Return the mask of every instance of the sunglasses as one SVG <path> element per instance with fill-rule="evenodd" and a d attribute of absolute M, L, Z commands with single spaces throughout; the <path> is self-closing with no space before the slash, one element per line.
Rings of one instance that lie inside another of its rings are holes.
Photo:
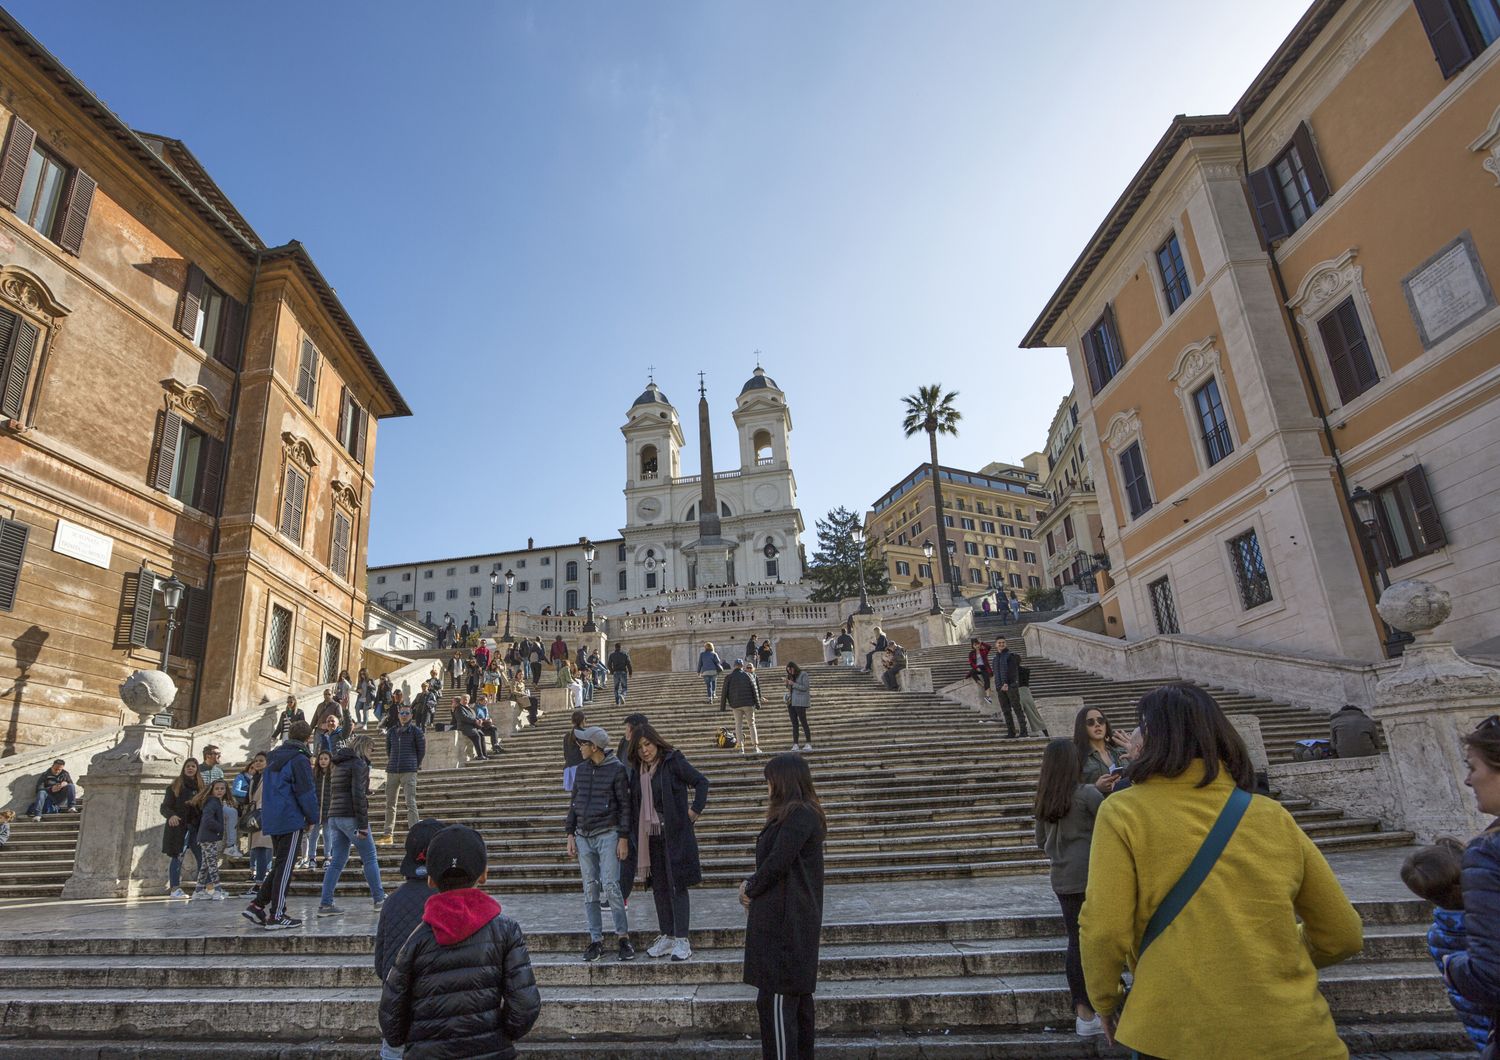
<path fill-rule="evenodd" d="M 1106 719 L 1100 717 L 1098 718 L 1094 718 L 1086 719 L 1086 725 L 1091 727 L 1096 726 L 1104 726 L 1107 724 Z"/>

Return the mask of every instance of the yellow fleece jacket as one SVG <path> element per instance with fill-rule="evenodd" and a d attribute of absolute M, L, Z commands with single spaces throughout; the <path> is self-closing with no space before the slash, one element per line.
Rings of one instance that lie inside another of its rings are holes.
<path fill-rule="evenodd" d="M 1190 863 L 1228 799 L 1234 782 L 1223 772 L 1202 789 L 1203 763 L 1199 760 L 1177 778 L 1156 777 L 1109 796 L 1098 813 L 1092 842 L 1086 898 L 1080 921 L 1081 953 L 1088 993 L 1099 1013 L 1112 1014 L 1122 1005 L 1121 972 L 1129 967 L 1135 980 L 1117 1030 L 1118 1040 L 1136 1051 L 1168 1060 L 1213 1056 L 1215 1060 L 1347 1058 L 1327 1004 L 1319 992 L 1316 969 L 1349 958 L 1362 949 L 1362 924 L 1322 854 L 1279 802 L 1256 795 L 1227 846 L 1198 891 L 1137 964 L 1137 948 L 1151 916 Z"/>

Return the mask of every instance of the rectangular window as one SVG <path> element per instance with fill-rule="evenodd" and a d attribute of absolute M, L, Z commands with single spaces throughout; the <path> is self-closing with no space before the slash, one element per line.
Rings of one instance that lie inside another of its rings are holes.
<path fill-rule="evenodd" d="M 961 528 L 965 530 L 972 531 L 976 529 L 975 519 L 964 517 L 960 521 Z"/>
<path fill-rule="evenodd" d="M 435 572 L 430 569 L 422 571 L 423 578 L 429 580 L 433 578 Z M 450 577 L 453 573 L 453 568 L 448 568 L 448 574 Z"/>
<path fill-rule="evenodd" d="M 376 579 L 377 584 L 386 584 L 387 579 L 385 575 L 379 575 Z"/>
<path fill-rule="evenodd" d="M 471 564 L 469 568 L 469 574 L 476 574 L 480 572 L 480 565 L 476 564 Z"/>
<path fill-rule="evenodd" d="M 1139 442 L 1133 442 L 1118 456 L 1122 480 L 1131 518 L 1138 518 L 1152 508 L 1153 502 L 1145 471 L 1144 464 Z"/>
<path fill-rule="evenodd" d="M 1055 538 L 1055 531 L 1049 531 L 1046 537 L 1047 551 L 1049 556 L 1055 555 L 1056 551 Z"/>
<path fill-rule="evenodd" d="M 1123 367 L 1124 356 L 1116 325 L 1112 307 L 1106 307 L 1105 313 L 1098 320 L 1083 336 L 1083 357 L 1093 393 L 1098 394 Z"/>
<path fill-rule="evenodd" d="M 1271 165 L 1279 198 L 1294 231 L 1309 219 L 1320 204 L 1314 193 L 1306 165 L 1297 146 L 1293 143 Z"/>
<path fill-rule="evenodd" d="M 1037 555 L 1033 552 L 1028 551 L 1023 553 L 1024 562 L 1031 564 L 1037 564 Z"/>
<path fill-rule="evenodd" d="M 910 576 L 910 564 L 906 561 L 897 561 L 895 565 L 897 576 Z"/>
<path fill-rule="evenodd" d="M 527 564 L 526 559 L 522 558 L 516 560 L 515 565 L 516 568 L 525 568 Z"/>
<path fill-rule="evenodd" d="M 969 568 L 969 581 L 974 584 L 984 584 L 984 579 L 982 572 L 976 568 Z"/>
<path fill-rule="evenodd" d="M 1444 78 L 1450 78 L 1466 66 L 1500 36 L 1500 0 L 1421 0 L 1415 5 Z"/>
<path fill-rule="evenodd" d="M 646 572 L 645 577 L 645 587 L 648 589 L 653 589 L 657 588 L 657 576 L 655 572 Z"/>
<path fill-rule="evenodd" d="M 323 640 L 323 650 L 320 677 L 320 681 L 324 683 L 332 683 L 336 681 L 340 672 L 341 654 L 341 639 L 326 631 Z"/>
<path fill-rule="evenodd" d="M 482 588 L 478 586 L 471 586 L 469 590 L 469 596 L 472 598 L 480 597 L 482 592 Z"/>
<path fill-rule="evenodd" d="M 1310 127 L 1304 121 L 1294 131 L 1291 141 L 1268 166 L 1250 173 L 1248 179 L 1252 204 L 1262 234 L 1267 244 L 1286 237 L 1302 226 L 1329 197 L 1330 190 L 1313 142 Z"/>
<path fill-rule="evenodd" d="M 412 581 L 412 576 L 411 572 L 403 572 L 401 577 L 403 582 Z"/>
<path fill-rule="evenodd" d="M 316 390 L 320 364 L 318 351 L 309 338 L 304 338 L 301 347 L 296 384 L 296 393 L 307 407 L 316 408 Z"/>
<path fill-rule="evenodd" d="M 1064 538 L 1069 541 L 1073 540 L 1075 534 L 1071 515 L 1064 515 L 1063 524 L 1063 528 Z"/>
<path fill-rule="evenodd" d="M 1033 575 L 1029 575 L 1027 578 L 1028 587 L 1033 588 L 1041 588 L 1041 581 L 1040 577 Z"/>
<path fill-rule="evenodd" d="M 282 505 L 279 530 L 282 535 L 300 547 L 302 542 L 307 485 L 307 478 L 297 467 L 288 465 L 284 475 Z"/>
<path fill-rule="evenodd" d="M 528 581 L 519 581 L 516 586 L 516 591 L 524 592 L 528 591 L 529 585 Z"/>
<path fill-rule="evenodd" d="M 446 590 L 445 595 L 445 599 L 450 600 L 457 600 L 459 595 L 457 588 L 451 588 Z"/>
<path fill-rule="evenodd" d="M 542 578 L 540 584 L 540 588 L 543 590 L 548 590 L 553 588 L 553 579 L 549 578 Z"/>
<path fill-rule="evenodd" d="M 1020 588 L 1023 584 L 1023 580 L 1021 575 L 1017 573 L 1010 573 L 1008 576 L 1009 585 L 1014 588 Z"/>
<path fill-rule="evenodd" d="M 412 602 L 412 594 L 405 594 L 403 597 L 403 606 L 410 606 Z"/>
<path fill-rule="evenodd" d="M 542 556 L 540 562 L 541 566 L 551 566 L 551 556 Z"/>
<path fill-rule="evenodd" d="M 779 564 L 777 559 L 772 558 L 765 560 L 766 578 L 779 578 Z"/>
<path fill-rule="evenodd" d="M 1000 530 L 1001 536 L 1015 536 L 1015 529 L 1012 525 L 1006 524 L 1000 524 Z"/>
<path fill-rule="evenodd" d="M 1147 587 L 1157 630 L 1161 634 L 1180 634 L 1173 596 L 1168 578 L 1164 577 L 1150 583 Z"/>
<path fill-rule="evenodd" d="M 187 422 L 175 412 L 158 413 L 155 449 L 155 463 L 150 482 L 153 487 L 200 511 L 212 512 L 218 505 L 222 468 L 223 444 Z"/>
<path fill-rule="evenodd" d="M 981 532 L 989 534 L 996 534 L 996 527 L 994 521 L 981 521 L 980 526 Z"/>
<path fill-rule="evenodd" d="M 914 523 L 913 527 L 911 532 L 913 539 L 920 536 L 922 532 L 922 523 L 919 521 Z"/>
<path fill-rule="evenodd" d="M 223 327 L 228 300 L 224 292 L 212 284 L 205 281 L 202 287 L 199 303 L 199 309 L 193 333 L 193 341 L 206 353 L 223 361 L 220 348 L 225 339 Z"/>
<path fill-rule="evenodd" d="M 8 519 L 0 519 L 0 611 L 14 610 L 30 527 L 26 524 Z"/>
<path fill-rule="evenodd" d="M 333 516 L 330 567 L 334 574 L 345 581 L 349 580 L 351 564 L 351 551 L 352 521 L 349 515 L 336 509 Z"/>
<path fill-rule="evenodd" d="M 1004 550 L 1004 559 L 1011 561 L 1017 561 L 1019 557 L 1018 550 L 1012 547 L 1006 547 Z"/>
<path fill-rule="evenodd" d="M 1379 380 L 1378 375 L 1355 303 L 1351 295 L 1317 322 L 1341 404 L 1346 404 L 1374 386 Z"/>
<path fill-rule="evenodd" d="M 996 545 L 984 545 L 984 555 L 988 558 L 994 559 L 999 558 L 1000 554 L 999 548 Z"/>
<path fill-rule="evenodd" d="M 1019 531 L 1019 537 L 1024 540 L 1035 540 L 1035 534 L 1033 530 L 1028 528 L 1021 528 Z"/>
<path fill-rule="evenodd" d="M 33 144 L 26 163 L 19 196 L 15 208 L 18 218 L 51 240 L 54 236 L 62 205 L 64 189 L 67 183 L 69 168 L 39 144 Z"/>
<path fill-rule="evenodd" d="M 434 602 L 436 598 L 436 595 L 435 591 L 423 591 L 422 598 L 424 603 Z"/>
<path fill-rule="evenodd" d="M 266 663 L 269 668 L 287 674 L 290 668 L 290 655 L 293 615 L 290 610 L 274 603 L 271 608 L 268 622 Z"/>
<path fill-rule="evenodd" d="M 943 523 L 946 528 L 954 528 L 954 518 L 950 515 L 943 515 Z"/>
<path fill-rule="evenodd" d="M 966 555 L 979 556 L 979 550 L 978 543 L 967 541 L 964 544 L 964 551 Z"/>
<path fill-rule="evenodd" d="M 1396 480 L 1389 482 L 1373 491 L 1377 501 L 1377 518 L 1384 546 L 1391 564 L 1396 565 L 1435 551 L 1446 544 L 1446 537 L 1422 465 L 1417 465 Z"/>
<path fill-rule="evenodd" d="M 907 545 L 907 536 L 904 532 L 898 535 L 897 541 L 898 545 L 903 546 Z"/>
<path fill-rule="evenodd" d="M 448 567 L 445 571 L 445 577 L 452 577 L 456 575 L 456 567 Z M 427 572 L 427 576 L 431 577 L 432 571 Z"/>
<path fill-rule="evenodd" d="M 929 579 L 932 577 L 932 567 L 928 564 L 924 563 L 919 565 L 918 569 L 920 578 Z"/>
<path fill-rule="evenodd" d="M 1233 446 L 1216 378 L 1210 378 L 1204 385 L 1196 390 L 1193 395 L 1194 407 L 1198 418 L 1206 459 L 1209 466 L 1215 465 L 1233 452 Z"/>
<path fill-rule="evenodd" d="M 617 561 L 622 563 L 626 561 L 626 545 L 622 542 L 617 547 Z"/>
<path fill-rule="evenodd" d="M 623 593 L 627 591 L 628 576 L 627 571 L 622 569 L 618 573 L 617 579 L 619 592 Z"/>
<path fill-rule="evenodd" d="M 1252 528 L 1227 542 L 1232 569 L 1243 608 L 1247 610 L 1273 600 L 1271 586 L 1256 533 Z"/>
<path fill-rule="evenodd" d="M 341 391 L 340 412 L 336 435 L 339 443 L 359 464 L 363 465 L 365 456 L 368 425 L 368 412 L 357 403 L 346 386 Z"/>
<path fill-rule="evenodd" d="M 1173 312 L 1187 299 L 1191 292 L 1189 280 L 1177 236 L 1175 231 L 1156 252 L 1156 259 L 1160 271 L 1163 289 L 1169 312 Z"/>

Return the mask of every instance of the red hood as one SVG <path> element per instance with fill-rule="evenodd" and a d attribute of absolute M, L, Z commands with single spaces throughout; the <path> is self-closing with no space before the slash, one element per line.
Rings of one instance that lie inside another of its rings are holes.
<path fill-rule="evenodd" d="M 502 913 L 500 904 L 487 894 L 475 888 L 463 888 L 435 894 L 427 900 L 422 919 L 433 928 L 435 938 L 440 945 L 448 946 L 464 941 Z"/>

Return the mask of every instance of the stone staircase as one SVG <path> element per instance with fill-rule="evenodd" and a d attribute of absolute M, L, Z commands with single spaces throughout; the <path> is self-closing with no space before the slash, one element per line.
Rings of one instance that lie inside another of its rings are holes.
<path fill-rule="evenodd" d="M 811 763 L 828 811 L 827 877 L 830 893 L 857 896 L 841 914 L 827 916 L 818 1001 L 819 1055 L 838 1057 L 1080 1057 L 1112 1054 L 1057 1027 L 1067 1014 L 1061 921 L 1045 885 L 1046 860 L 1033 845 L 1030 807 L 1043 740 L 1004 740 L 967 708 L 930 694 L 887 693 L 856 671 L 814 665 Z M 694 958 L 688 962 L 582 963 L 578 871 L 565 852 L 561 749 L 568 712 L 552 709 L 490 761 L 421 775 L 417 792 L 422 814 L 470 824 L 487 836 L 491 861 L 489 887 L 525 925 L 544 996 L 544 1016 L 524 1051 L 546 1056 L 635 1057 L 758 1056 L 752 991 L 738 984 L 744 935 L 731 890 L 753 869 L 753 839 L 764 813 L 763 757 L 714 748 L 713 736 L 731 717 L 706 703 L 702 681 L 693 674 L 638 674 L 623 708 L 604 690 L 586 710 L 618 740 L 623 715 L 639 709 L 712 780 L 709 805 L 697 828 L 706 880 L 695 896 Z M 172 916 L 192 930 L 186 937 L 103 928 L 45 940 L 0 938 L 0 956 L 11 973 L 0 987 L 0 1055 L 58 1052 L 82 1056 L 369 1056 L 376 1031 L 371 915 L 356 858 L 337 886 L 348 915 L 335 922 L 310 920 L 299 932 L 267 934 L 242 924 L 237 904 L 169 903 Z M 1360 901 L 1368 931 L 1365 954 L 1323 974 L 1325 993 L 1355 1053 L 1465 1048 L 1424 948 L 1425 908 L 1415 901 Z M 0 885 L 8 895 L 55 896 L 70 870 L 76 822 L 52 816 L 39 825 L 19 820 L 0 866 Z M 1405 845 L 1410 835 L 1380 831 L 1378 823 L 1288 799 L 1283 802 L 1321 849 L 1333 853 Z M 1031 659 L 1035 694 L 1078 694 L 1122 724 L 1146 684 L 1119 684 Z M 1272 758 L 1287 754 L 1293 739 L 1324 734 L 1327 722 L 1308 712 L 1225 693 L 1224 707 L 1261 714 Z M 785 750 L 790 734 L 773 669 L 759 720 L 764 751 Z M 917 663 L 934 667 L 937 686 L 963 677 L 965 646 L 921 652 Z M 294 913 L 311 915 L 322 873 L 298 873 L 292 888 Z M 655 936 L 650 899 L 640 894 L 630 910 L 639 945 Z M 387 888 L 398 885 L 399 846 L 379 848 Z M 232 894 L 249 886 L 245 861 L 223 872 Z M 385 799 L 372 797 L 372 821 L 378 829 Z M 568 915 L 527 915 L 530 904 Z M 1018 907 L 1013 895 L 1042 896 Z"/>

